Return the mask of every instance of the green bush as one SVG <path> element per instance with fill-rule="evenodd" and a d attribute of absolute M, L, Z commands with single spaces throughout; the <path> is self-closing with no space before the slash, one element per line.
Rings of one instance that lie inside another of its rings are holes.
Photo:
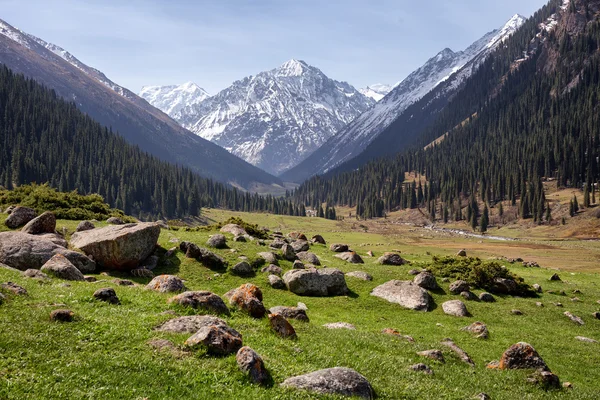
<path fill-rule="evenodd" d="M 449 278 L 457 280 L 464 280 L 474 287 L 494 292 L 495 285 L 494 281 L 496 278 L 513 279 L 517 284 L 517 290 L 515 294 L 523 296 L 533 296 L 534 292 L 530 286 L 524 283 L 522 278 L 510 272 L 507 268 L 495 261 L 489 262 L 485 262 L 478 258 L 466 257 L 433 257 L 433 262 L 426 268 L 436 276 Z"/>
<path fill-rule="evenodd" d="M 110 217 L 118 217 L 128 222 L 135 222 L 133 218 L 125 216 L 121 210 L 111 208 L 99 194 L 81 195 L 77 191 L 67 192 L 60 192 L 46 184 L 31 184 L 29 185 L 22 185 L 12 190 L 0 189 L 0 206 L 4 207 L 12 205 L 18 205 L 33 208 L 39 213 L 46 211 L 52 211 L 58 219 L 76 220 L 93 219 L 100 220 L 104 220 Z"/>

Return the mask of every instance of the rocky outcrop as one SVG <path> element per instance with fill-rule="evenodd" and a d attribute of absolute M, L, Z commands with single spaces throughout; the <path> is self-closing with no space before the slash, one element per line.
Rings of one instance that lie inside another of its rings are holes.
<path fill-rule="evenodd" d="M 160 226 L 154 223 L 133 224 L 117 225 L 74 233 L 71 239 L 71 245 L 75 248 L 82 250 L 86 254 L 92 256 L 100 265 L 108 269 L 129 270 L 136 268 L 140 263 L 150 256 L 155 249 L 160 232 Z"/>

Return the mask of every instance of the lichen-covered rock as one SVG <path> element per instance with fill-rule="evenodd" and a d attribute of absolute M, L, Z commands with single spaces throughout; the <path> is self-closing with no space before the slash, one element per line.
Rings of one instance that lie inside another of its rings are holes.
<path fill-rule="evenodd" d="M 274 314 L 278 314 L 282 315 L 285 319 L 295 319 L 300 321 L 309 322 L 309 319 L 307 315 L 306 310 L 296 307 L 277 306 L 269 309 L 269 313 Z"/>
<path fill-rule="evenodd" d="M 46 274 L 51 275 L 57 278 L 66 280 L 77 281 L 83 281 L 85 280 L 82 272 L 77 269 L 66 257 L 61 254 L 56 254 L 42 266 L 41 271 Z"/>
<path fill-rule="evenodd" d="M 541 369 L 536 371 L 527 378 L 528 382 L 538 385 L 547 390 L 550 389 L 559 389 L 561 386 L 559 377 L 552 372 Z"/>
<path fill-rule="evenodd" d="M 182 279 L 174 275 L 159 275 L 152 279 L 146 287 L 148 289 L 164 293 L 181 292 L 186 290 L 185 284 Z"/>
<path fill-rule="evenodd" d="M 93 256 L 94 260 L 105 268 L 111 269 L 130 270 L 137 267 L 140 263 L 150 256 L 155 249 L 160 232 L 160 227 L 154 223 L 133 224 L 117 225 L 74 233 L 71 239 L 71 245 L 75 248 L 82 250 L 85 254 Z"/>
<path fill-rule="evenodd" d="M 449 291 L 453 294 L 457 295 L 461 293 L 466 291 L 470 291 L 470 286 L 466 281 L 462 280 L 459 280 L 452 282 L 449 287 Z"/>
<path fill-rule="evenodd" d="M 299 240 L 294 242 L 293 242 L 290 244 L 293 249 L 294 252 L 299 252 L 308 251 L 310 248 L 310 246 L 308 242 L 307 241 Z"/>
<path fill-rule="evenodd" d="M 54 233 L 56 230 L 56 219 L 55 215 L 51 212 L 48 211 L 35 218 L 28 222 L 21 230 L 22 232 L 36 235 L 46 233 Z"/>
<path fill-rule="evenodd" d="M 393 280 L 376 287 L 371 293 L 371 295 L 382 298 L 390 302 L 398 304 L 406 308 L 418 311 L 427 311 L 431 308 L 432 302 L 431 297 L 426 290 L 415 284 L 411 281 L 405 281 Z"/>
<path fill-rule="evenodd" d="M 194 333 L 201 329 L 202 327 L 214 325 L 226 325 L 226 322 L 217 317 L 208 315 L 193 315 L 191 316 L 184 316 L 171 319 L 158 326 L 155 330 L 164 332 L 183 333 Z"/>
<path fill-rule="evenodd" d="M 272 288 L 280 290 L 285 289 L 286 289 L 286 287 L 285 283 L 282 278 L 276 275 L 270 275 L 268 276 L 268 280 L 269 284 Z"/>
<path fill-rule="evenodd" d="M 110 288 L 103 288 L 96 290 L 93 294 L 93 296 L 96 300 L 106 302 L 112 304 L 120 304 L 120 301 L 114 289 Z"/>
<path fill-rule="evenodd" d="M 298 259 L 307 263 L 308 263 L 319 266 L 321 265 L 321 263 L 318 257 L 314 253 L 310 252 L 298 252 L 296 255 Z"/>
<path fill-rule="evenodd" d="M 432 359 L 445 364 L 445 360 L 442 351 L 435 349 L 431 349 L 433 350 L 428 350 L 422 351 L 417 353 L 418 355 Z"/>
<path fill-rule="evenodd" d="M 273 264 L 269 264 L 268 266 L 262 268 L 261 271 L 261 272 L 268 273 L 274 275 L 281 276 L 281 275 L 283 272 L 282 268 L 279 267 Z"/>
<path fill-rule="evenodd" d="M 263 359 L 253 350 L 249 346 L 244 346 L 236 353 L 236 361 L 238 366 L 241 371 L 248 375 L 251 381 L 260 385 L 266 385 L 271 381 L 271 377 L 265 366 Z"/>
<path fill-rule="evenodd" d="M 211 313 L 224 314 L 229 315 L 229 310 L 223 300 L 216 294 L 206 291 L 187 291 L 171 298 L 169 301 L 170 303 L 205 311 Z"/>
<path fill-rule="evenodd" d="M 29 269 L 39 269 L 56 254 L 60 254 L 64 256 L 77 268 L 84 273 L 93 272 L 96 268 L 96 263 L 84 255 L 74 251 L 69 250 L 37 235 L 33 235 L 21 232 L 2 232 L 0 235 L 0 262 L 12 267 L 23 271 Z"/>
<path fill-rule="evenodd" d="M 240 276 L 242 277 L 246 277 L 254 275 L 254 270 L 251 265 L 247 262 L 245 261 L 241 261 L 243 262 L 238 263 L 232 267 L 231 266 L 230 272 L 234 275 Z"/>
<path fill-rule="evenodd" d="M 308 374 L 292 377 L 285 380 L 281 385 L 284 387 L 288 387 L 315 392 L 321 394 L 329 394 L 360 398 L 369 400 L 374 398 L 374 392 L 369 382 L 364 376 L 353 370 L 348 368 L 337 367 L 316 371 Z"/>
<path fill-rule="evenodd" d="M 408 263 L 407 262 L 407 261 L 403 259 L 400 255 L 396 253 L 386 252 L 385 254 L 378 259 L 378 263 L 384 265 L 400 266 Z"/>
<path fill-rule="evenodd" d="M 266 310 L 262 302 L 263 298 L 261 290 L 255 284 L 246 283 L 230 292 L 229 300 L 230 304 L 246 312 L 251 316 L 255 318 L 261 318 L 265 316 Z"/>
<path fill-rule="evenodd" d="M 33 209 L 26 207 L 16 206 L 12 211 L 5 221 L 6 226 L 11 229 L 15 229 L 22 226 L 26 224 L 35 218 L 37 214 Z"/>
<path fill-rule="evenodd" d="M 283 279 L 288 289 L 295 294 L 306 296 L 330 296 L 345 295 L 348 291 L 344 275 L 340 270 L 331 268 L 326 268 L 321 270 L 292 270 L 285 273 Z"/>
<path fill-rule="evenodd" d="M 535 349 L 529 344 L 524 342 L 520 342 L 513 345 L 504 352 L 497 367 L 500 369 L 538 369 L 549 370 L 547 365 Z"/>
<path fill-rule="evenodd" d="M 462 330 L 470 332 L 476 335 L 477 338 L 482 339 L 487 339 L 489 336 L 489 332 L 486 325 L 484 323 L 480 322 L 474 322 L 474 323 L 462 329 Z"/>
<path fill-rule="evenodd" d="M 291 324 L 286 320 L 286 318 L 279 314 L 269 314 L 268 317 L 271 328 L 279 337 L 285 338 L 296 339 L 297 337 L 295 330 Z"/>
<path fill-rule="evenodd" d="M 420 272 L 413 280 L 414 283 L 421 287 L 425 289 L 431 290 L 435 290 L 439 288 L 435 277 L 432 273 L 428 272 Z"/>
<path fill-rule="evenodd" d="M 242 347 L 242 335 L 232 328 L 227 325 L 221 324 L 214 324 L 201 327 L 197 332 L 185 341 L 185 346 L 194 349 L 201 347 L 205 348 L 207 352 L 211 354 L 224 355 L 235 353 Z"/>
<path fill-rule="evenodd" d="M 362 258 L 355 252 L 346 252 L 338 254 L 335 257 L 339 258 L 349 263 L 356 264 L 363 264 L 364 262 Z"/>
<path fill-rule="evenodd" d="M 227 247 L 227 240 L 225 236 L 221 234 L 215 234 L 210 237 L 207 242 L 207 246 L 215 248 L 222 249 Z"/>

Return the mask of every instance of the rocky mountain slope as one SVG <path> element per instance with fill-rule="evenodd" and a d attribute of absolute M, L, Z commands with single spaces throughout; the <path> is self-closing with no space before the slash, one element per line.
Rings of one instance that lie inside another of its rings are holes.
<path fill-rule="evenodd" d="M 320 148 L 300 164 L 282 175 L 282 179 L 299 182 L 313 175 L 325 173 L 360 154 L 376 138 L 387 128 L 409 107 L 444 82 L 444 92 L 440 95 L 448 97 L 455 93 L 465 79 L 469 77 L 481 62 L 524 23 L 525 18 L 517 14 L 501 28 L 488 33 L 463 51 L 455 52 L 446 48 L 430 59 L 421 67 L 408 76 L 380 101 L 337 133 Z M 397 147 L 389 151 L 400 151 Z"/>
<path fill-rule="evenodd" d="M 151 104 L 164 112 L 176 120 L 181 118 L 181 111 L 187 106 L 191 106 L 199 104 L 210 96 L 205 90 L 193 82 L 188 82 L 181 85 L 157 86 L 144 86 L 138 95 L 143 98 Z"/>
<path fill-rule="evenodd" d="M 239 157 L 269 172 L 276 174 L 294 166 L 309 154 L 320 146 L 336 132 L 370 107 L 376 101 L 362 94 L 349 84 L 328 78 L 322 71 L 300 60 L 290 60 L 279 67 L 235 82 L 229 87 L 215 95 L 196 104 L 189 104 L 178 112 L 169 114 L 183 126 L 202 137 L 218 144 Z M 172 106 L 152 103 L 166 111 Z"/>
<path fill-rule="evenodd" d="M 232 155 L 215 145 L 185 130 L 165 114 L 145 101 L 134 93 L 110 80 L 101 72 L 84 64 L 66 50 L 21 31 L 0 19 L 0 62 L 15 71 L 35 80 L 56 91 L 59 96 L 75 102 L 78 108 L 102 124 L 116 130 L 129 142 L 165 161 L 174 162 L 187 166 L 196 172 L 208 177 L 246 187 L 254 182 L 258 182 L 270 185 L 279 183 L 278 179 Z"/>
<path fill-rule="evenodd" d="M 366 96 L 371 98 L 377 102 L 384 98 L 394 87 L 390 85 L 384 84 L 373 84 L 359 90 L 362 94 Z"/>

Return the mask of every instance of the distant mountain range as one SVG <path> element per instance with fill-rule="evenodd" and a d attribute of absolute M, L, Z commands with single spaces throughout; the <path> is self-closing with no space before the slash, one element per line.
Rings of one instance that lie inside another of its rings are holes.
<path fill-rule="evenodd" d="M 278 179 L 238 158 L 216 145 L 197 136 L 183 128 L 168 116 L 132 92 L 107 78 L 102 72 L 86 65 L 62 48 L 19 30 L 0 19 L 0 62 L 16 72 L 21 73 L 56 91 L 59 96 L 75 102 L 79 109 L 86 113 L 102 124 L 116 130 L 129 142 L 163 160 L 184 165 L 205 176 L 246 188 L 257 183 L 263 185 L 277 185 L 281 183 Z"/>
<path fill-rule="evenodd" d="M 270 173 L 277 174 L 295 165 L 319 147 L 330 137 L 375 103 L 373 96 L 366 96 L 347 83 L 331 79 L 318 69 L 302 61 L 293 59 L 274 69 L 237 81 L 212 97 L 202 98 L 206 92 L 199 91 L 200 97 L 190 98 L 184 106 L 180 106 L 189 92 L 180 87 L 144 88 L 140 94 L 152 104 L 166 112 L 186 128 L 204 138 L 218 144 L 234 154 Z"/>
<path fill-rule="evenodd" d="M 525 18 L 516 14 L 504 26 L 485 35 L 463 51 L 455 52 L 447 48 L 437 54 L 403 80 L 381 100 L 330 138 L 326 143 L 297 166 L 281 174 L 282 179 L 295 182 L 300 182 L 313 175 L 325 173 L 359 155 L 409 107 L 444 82 L 444 92 L 438 95 L 447 99 L 457 92 L 460 86 L 486 58 L 492 52 L 507 38 L 511 35 L 525 22 Z M 402 150 L 397 144 L 393 146 L 382 142 L 381 146 L 388 154 Z M 375 157 L 383 154 L 371 154 Z"/>

